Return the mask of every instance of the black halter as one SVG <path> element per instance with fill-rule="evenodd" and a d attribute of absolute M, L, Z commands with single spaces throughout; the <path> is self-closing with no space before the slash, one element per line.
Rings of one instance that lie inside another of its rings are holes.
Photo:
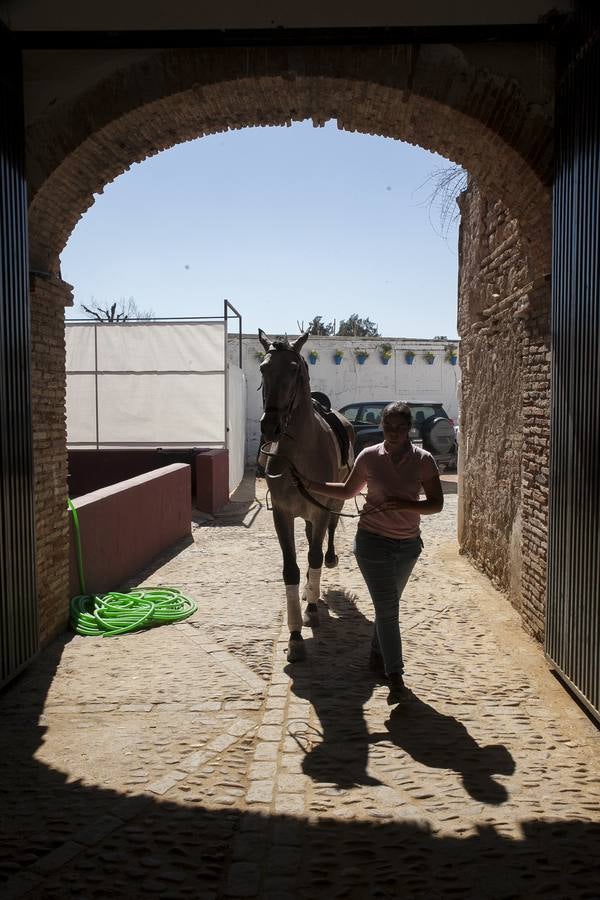
<path fill-rule="evenodd" d="M 285 351 L 294 353 L 300 364 L 298 368 L 295 383 L 287 407 L 283 413 L 280 407 L 265 405 L 265 391 L 264 380 L 261 381 L 263 404 L 263 411 L 266 413 L 276 413 L 279 417 L 281 424 L 281 434 L 287 434 L 287 428 L 293 412 L 297 405 L 297 400 L 303 389 L 308 383 L 308 367 L 304 358 L 287 343 L 276 341 L 269 346 L 268 353 L 280 351 Z"/>

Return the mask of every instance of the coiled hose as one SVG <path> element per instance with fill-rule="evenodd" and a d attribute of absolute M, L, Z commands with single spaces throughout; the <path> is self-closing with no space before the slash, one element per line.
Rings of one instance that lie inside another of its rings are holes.
<path fill-rule="evenodd" d="M 74 631 L 80 635 L 110 637 L 185 619 L 197 611 L 197 604 L 178 590 L 173 588 L 161 588 L 139 589 L 127 593 L 111 592 L 101 595 L 86 594 L 86 589 L 81 544 L 80 528 L 77 512 L 70 498 L 67 504 L 73 517 L 77 563 L 82 594 L 72 597 L 70 604 L 70 620 Z"/>

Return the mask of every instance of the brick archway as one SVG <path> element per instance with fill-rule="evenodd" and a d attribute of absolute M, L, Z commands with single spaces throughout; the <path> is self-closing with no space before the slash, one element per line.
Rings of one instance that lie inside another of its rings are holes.
<path fill-rule="evenodd" d="M 506 359 L 517 359 L 512 391 L 504 414 L 511 419 L 511 405 L 518 408 L 520 434 L 506 450 L 517 462 L 510 480 L 511 502 L 490 504 L 482 485 L 494 496 L 494 472 L 475 479 L 466 494 L 468 502 L 489 507 L 490 513 L 467 552 L 524 608 L 536 609 L 535 623 L 528 626 L 539 635 L 544 598 L 546 513 L 539 514 L 530 486 L 538 475 L 538 447 L 547 432 L 547 418 L 541 400 L 537 407 L 537 446 L 524 446 L 522 409 L 528 384 L 535 380 L 544 392 L 548 373 L 548 292 L 538 285 L 550 269 L 550 185 L 552 178 L 552 130 L 550 106 L 532 102 L 527 83 L 469 61 L 467 50 L 449 45 L 403 46 L 372 48 L 276 48 L 161 52 L 124 68 L 29 127 L 27 137 L 30 259 L 35 275 L 32 290 L 35 493 L 38 583 L 43 642 L 67 624 L 68 526 L 65 503 L 67 474 L 64 410 L 65 378 L 63 308 L 71 293 L 60 279 L 59 257 L 73 229 L 98 192 L 131 165 L 185 140 L 246 126 L 280 125 L 311 118 L 317 126 L 335 118 L 340 128 L 410 142 L 461 164 L 474 178 L 482 195 L 501 206 L 505 217 L 513 223 L 511 245 L 520 262 L 517 283 L 500 272 L 506 253 L 506 236 L 500 231 L 493 249 L 485 227 L 477 241 L 477 274 L 466 293 L 467 320 L 461 324 L 463 345 L 476 363 L 477 372 L 465 375 L 476 388 L 485 382 L 482 366 L 489 366 L 489 384 L 496 384 L 494 333 L 505 335 Z M 486 567 L 486 555 L 500 537 L 503 566 Z M 513 560 L 518 560 L 519 582 L 515 590 L 505 580 Z M 503 522 L 499 504 L 511 510 L 512 524 Z M 520 573 L 528 567 L 536 576 L 527 586 Z M 497 297 L 498 277 L 503 299 L 490 307 L 486 299 Z M 479 413 L 491 416 L 484 402 Z"/>
<path fill-rule="evenodd" d="M 372 49 L 324 48 L 211 51 L 167 51 L 121 71 L 97 86 L 53 118 L 28 129 L 28 169 L 30 188 L 30 252 L 33 269 L 58 273 L 58 257 L 80 217 L 93 202 L 93 195 L 133 164 L 181 142 L 233 128 L 261 125 L 284 125 L 311 118 L 317 125 L 334 118 L 342 129 L 392 138 L 423 147 L 462 165 L 473 176 L 484 194 L 502 201 L 519 223 L 534 275 L 548 269 L 549 197 L 547 186 L 551 177 L 551 127 L 542 110 L 534 108 L 512 78 L 504 78 L 468 64 L 459 50 L 446 44 L 416 48 L 405 46 Z"/>

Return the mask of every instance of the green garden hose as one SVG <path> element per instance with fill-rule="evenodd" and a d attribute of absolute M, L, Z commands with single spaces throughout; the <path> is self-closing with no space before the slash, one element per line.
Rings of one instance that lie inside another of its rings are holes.
<path fill-rule="evenodd" d="M 175 588 L 161 588 L 139 589 L 127 593 L 111 592 L 101 595 L 86 594 L 79 522 L 77 512 L 70 498 L 67 504 L 73 517 L 76 553 L 80 584 L 82 594 L 72 598 L 70 604 L 70 613 L 71 625 L 77 634 L 89 636 L 114 636 L 185 619 L 197 611 L 197 604 Z"/>

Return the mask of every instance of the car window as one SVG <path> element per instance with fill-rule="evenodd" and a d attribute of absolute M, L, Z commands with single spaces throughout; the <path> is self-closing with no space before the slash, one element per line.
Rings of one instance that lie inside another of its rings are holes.
<path fill-rule="evenodd" d="M 417 426 L 435 413 L 435 409 L 432 405 L 422 404 L 411 405 L 411 409 L 413 421 Z"/>
<path fill-rule="evenodd" d="M 357 406 L 349 406 L 342 409 L 341 412 L 350 422 L 354 422 L 356 420 L 357 416 L 360 406 L 356 405 Z"/>
<path fill-rule="evenodd" d="M 366 404 L 361 407 L 360 414 L 360 422 L 369 425 L 372 427 L 376 427 L 380 425 L 382 413 L 384 407 L 380 404 Z"/>

